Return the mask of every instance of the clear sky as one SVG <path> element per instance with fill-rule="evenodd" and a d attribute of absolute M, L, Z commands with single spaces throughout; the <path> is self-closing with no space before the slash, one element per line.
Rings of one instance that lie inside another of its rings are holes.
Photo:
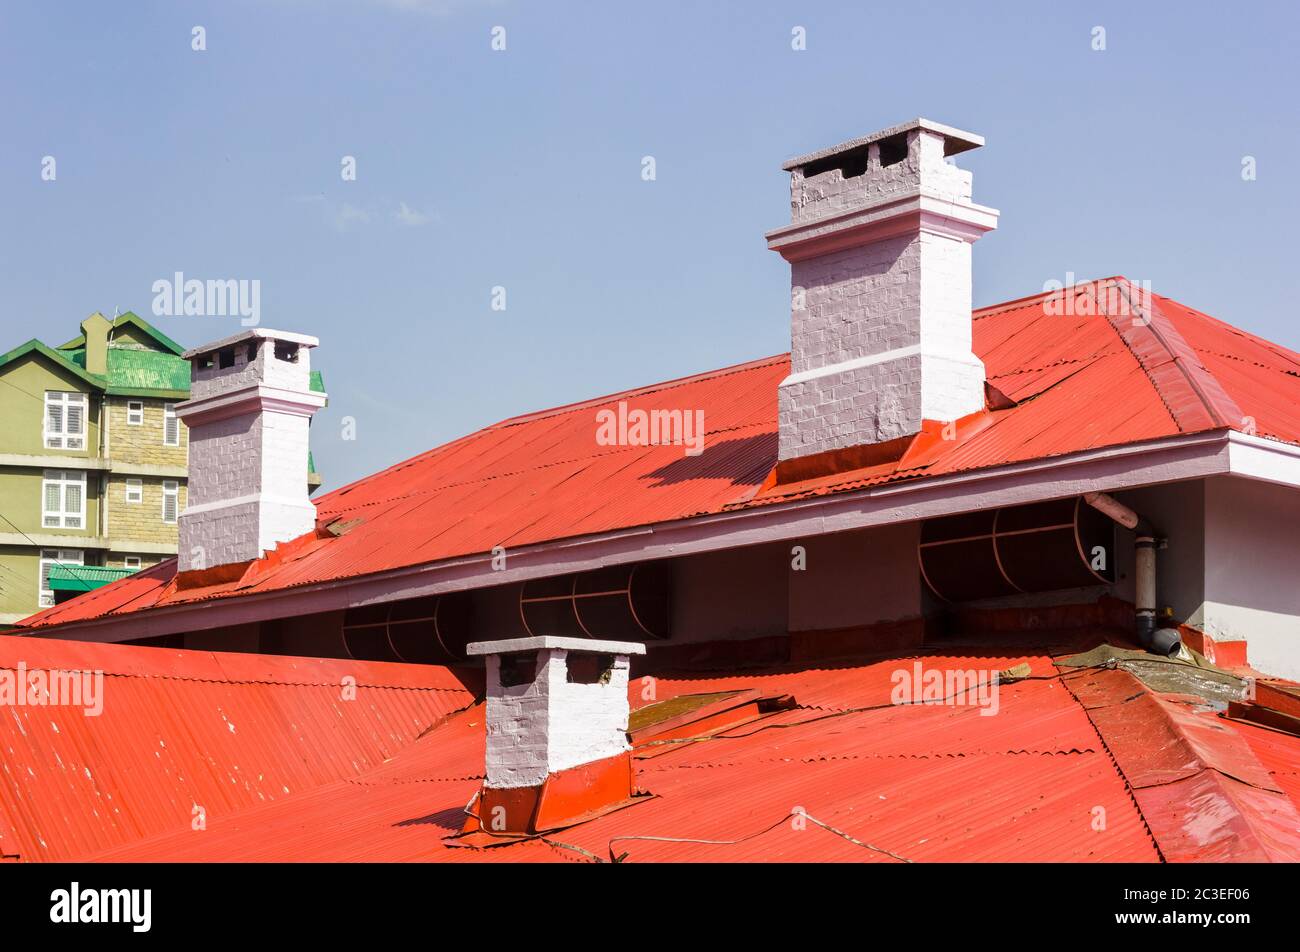
<path fill-rule="evenodd" d="M 218 2 L 5 2 L 0 8 L 0 206 L 1 351 L 34 336 L 60 344 L 91 311 L 134 310 L 187 346 L 237 332 L 238 317 L 153 317 L 153 282 L 173 276 L 261 281 L 261 324 L 315 334 L 332 404 L 313 423 L 314 454 L 330 488 L 505 417 L 788 350 L 788 268 L 762 238 L 789 218 L 784 159 L 920 115 L 985 135 L 987 146 L 958 160 L 975 172 L 975 200 L 1002 210 L 1001 226 L 974 248 L 977 305 L 1038 293 L 1047 281 L 1121 274 L 1290 348 L 1300 349 L 1296 307 L 1299 139 L 1296 4 L 777 2 L 487 2 L 483 0 L 225 0 Z M 341 178 L 343 156 L 356 157 L 356 181 Z M 656 179 L 642 180 L 642 157 L 654 156 Z M 345 416 L 356 418 L 356 441 L 341 438 Z M 493 27 L 505 27 L 505 51 L 492 50 Z M 1255 157 L 1256 179 L 1242 180 L 1243 157 Z M 792 50 L 793 28 L 806 30 L 806 50 Z M 491 309 L 496 286 L 506 288 L 505 311 Z M 193 27 L 203 26 L 206 50 L 194 51 Z M 42 180 L 44 157 L 54 157 L 55 180 Z M 1094 50 L 1096 26 L 1105 27 L 1105 50 Z"/>

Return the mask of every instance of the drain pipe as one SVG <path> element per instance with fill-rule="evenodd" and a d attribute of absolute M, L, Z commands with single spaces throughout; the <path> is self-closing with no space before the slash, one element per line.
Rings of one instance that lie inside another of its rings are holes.
<path fill-rule="evenodd" d="M 1177 655 L 1181 650 L 1181 639 L 1177 630 L 1170 628 L 1157 629 L 1156 552 L 1159 542 L 1156 531 L 1149 521 L 1108 494 L 1096 492 L 1083 494 L 1084 501 L 1120 525 L 1135 533 L 1135 584 L 1136 632 L 1139 643 L 1149 652 L 1167 656 Z"/>

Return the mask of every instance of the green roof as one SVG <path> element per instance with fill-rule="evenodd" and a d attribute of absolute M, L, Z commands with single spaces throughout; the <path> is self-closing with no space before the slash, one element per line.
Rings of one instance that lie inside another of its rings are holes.
<path fill-rule="evenodd" d="M 110 393 L 163 390 L 188 394 L 190 387 L 190 363 L 182 358 L 173 354 L 140 349 L 110 346 L 107 352 L 108 386 Z"/>
<path fill-rule="evenodd" d="M 314 392 L 325 393 L 322 374 L 319 370 L 312 370 L 310 373 L 310 380 L 309 389 Z"/>
<path fill-rule="evenodd" d="M 157 342 L 165 349 L 170 351 L 178 357 L 184 352 L 184 348 L 179 344 L 150 324 L 132 312 L 129 311 L 112 320 L 112 324 L 114 328 L 130 325 L 135 327 Z M 83 334 L 59 346 L 59 350 L 73 350 L 85 347 L 85 338 Z"/>
<path fill-rule="evenodd" d="M 137 570 L 90 566 L 78 566 L 57 564 L 49 568 L 48 578 L 51 591 L 89 591 L 118 580 L 133 573 Z"/>
<path fill-rule="evenodd" d="M 101 389 L 105 386 L 103 379 L 88 373 L 67 355 L 52 349 L 36 339 L 32 339 L 0 356 L 0 368 L 21 358 L 34 353 L 44 357 L 56 365 L 84 380 L 93 387 Z"/>

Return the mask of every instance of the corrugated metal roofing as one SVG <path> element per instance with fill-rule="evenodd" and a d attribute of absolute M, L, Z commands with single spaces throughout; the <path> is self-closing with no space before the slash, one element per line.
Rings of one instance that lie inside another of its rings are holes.
<path fill-rule="evenodd" d="M 188 393 L 190 386 L 190 367 L 189 362 L 173 354 L 136 347 L 110 346 L 107 350 L 107 382 L 110 390 L 135 392 L 157 390 L 173 393 Z"/>
<path fill-rule="evenodd" d="M 450 715 L 384 762 L 294 795 L 216 816 L 202 832 L 187 823 L 77 858 L 122 861 L 342 861 L 555 862 L 623 857 L 628 861 L 1117 861 L 1282 859 L 1300 856 L 1294 821 L 1300 738 L 1216 716 L 1174 696 L 1157 695 L 1123 671 L 1078 669 L 1062 676 L 1046 653 L 993 647 L 946 654 L 937 651 L 819 668 L 783 667 L 722 676 L 660 675 L 650 698 L 639 679 L 630 694 L 635 707 L 693 693 L 752 689 L 765 696 L 793 693 L 796 705 L 698 741 L 637 749 L 637 786 L 651 795 L 626 808 L 537 840 L 483 850 L 449 847 L 482 780 L 485 725 L 482 703 Z M 1001 685 L 996 714 L 984 715 L 978 705 L 891 704 L 895 673 L 919 662 L 929 671 L 997 671 L 1028 664 L 1028 677 Z"/>
<path fill-rule="evenodd" d="M 97 566 L 78 566 L 57 564 L 50 567 L 48 574 L 48 582 L 52 591 L 87 591 L 118 580 L 134 573 L 137 569 L 125 569 Z"/>
<path fill-rule="evenodd" d="M 452 672 L 438 667 L 190 651 L 8 637 L 0 639 L 0 678 L 21 685 L 32 671 L 102 672 L 102 713 L 87 715 L 87 706 L 9 703 L 0 705 L 0 859 L 63 860 L 190 824 L 195 806 L 202 807 L 208 820 L 351 776 L 383 763 L 448 714 L 471 703 L 472 696 Z"/>
<path fill-rule="evenodd" d="M 1034 678 L 1005 686 L 996 716 L 982 716 L 977 707 L 890 705 L 892 674 L 912 658 L 848 664 L 826 669 L 763 671 L 721 678 L 657 677 L 657 700 L 721 686 L 753 687 L 766 694 L 792 691 L 800 706 L 637 763 L 638 786 L 654 795 L 632 806 L 528 844 L 484 850 L 448 848 L 442 839 L 461 828 L 465 807 L 480 783 L 484 752 L 482 706 L 458 713 L 387 763 L 343 782 L 214 821 L 203 834 L 183 829 L 96 855 L 108 860 L 315 860 L 558 861 L 627 854 L 630 861 L 897 861 L 896 856 L 912 860 L 1155 860 L 1160 857 L 1125 783 L 1081 706 L 1060 683 L 1046 655 L 993 654 L 987 657 L 927 655 L 920 659 L 928 670 L 1000 670 L 1007 665 L 1029 662 Z M 1095 829 L 1095 809 L 1106 808 L 1106 830 Z M 794 808 L 802 808 L 812 820 L 792 823 Z"/>
<path fill-rule="evenodd" d="M 962 423 L 955 440 L 920 441 L 902 460 L 817 479 L 765 487 L 777 455 L 777 386 L 788 373 L 788 354 L 504 421 L 325 495 L 317 501 L 320 525 L 352 523 L 348 532 L 269 555 L 241 582 L 176 591 L 171 562 L 34 616 L 25 623 L 35 628 L 167 606 L 331 582 L 491 551 L 495 546 L 520 546 L 901 481 L 1021 462 L 1227 426 L 1294 443 L 1300 442 L 1300 356 L 1156 295 L 1147 302 L 1123 279 L 1109 279 L 1073 288 L 1067 313 L 1054 313 L 1043 294 L 974 313 L 974 350 L 985 362 L 989 383 L 1019 403 L 1010 409 L 988 411 Z M 621 402 L 633 410 L 703 411 L 707 435 L 704 453 L 688 457 L 681 446 L 601 446 L 596 441 L 598 411 L 616 410 Z M 1141 303 L 1141 319 L 1102 311 L 1118 289 Z"/>

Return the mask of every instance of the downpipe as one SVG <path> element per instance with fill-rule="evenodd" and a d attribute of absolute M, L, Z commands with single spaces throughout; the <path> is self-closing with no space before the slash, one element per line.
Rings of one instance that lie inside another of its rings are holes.
<path fill-rule="evenodd" d="M 1146 651 L 1164 656 L 1176 656 L 1182 649 L 1181 637 L 1175 628 L 1157 628 L 1156 553 L 1161 543 L 1157 532 L 1150 522 L 1130 508 L 1105 493 L 1091 492 L 1082 495 L 1085 502 L 1125 528 L 1135 532 L 1135 630 L 1138 642 Z"/>

